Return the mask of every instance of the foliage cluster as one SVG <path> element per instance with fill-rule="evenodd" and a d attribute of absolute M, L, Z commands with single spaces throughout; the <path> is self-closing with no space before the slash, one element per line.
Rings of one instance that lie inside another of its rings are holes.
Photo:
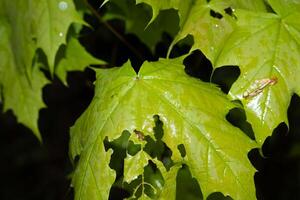
<path fill-rule="evenodd" d="M 256 0 L 252 1 L 236 0 L 170 0 L 166 1 L 154 0 L 107 0 L 103 2 L 93 2 L 100 6 L 98 11 L 86 0 L 25 0 L 21 1 L 1 0 L 0 5 L 0 99 L 5 111 L 12 110 L 17 117 L 18 121 L 31 129 L 38 139 L 42 140 L 38 126 L 39 110 L 45 106 L 42 97 L 42 88 L 57 76 L 65 85 L 68 71 L 84 70 L 89 65 L 96 73 L 95 94 L 89 106 L 70 129 L 70 156 L 75 167 L 72 177 L 72 185 L 75 190 L 75 199 L 111 199 L 115 190 L 123 190 L 123 198 L 136 199 L 152 199 L 213 198 L 256 199 L 254 176 L 256 170 L 249 160 L 248 155 L 251 149 L 261 149 L 266 139 L 281 122 L 288 126 L 287 111 L 291 98 L 294 93 L 299 95 L 300 51 L 300 1 L 276 0 Z M 134 53 L 137 60 L 122 62 L 120 67 L 111 67 L 119 64 L 107 59 L 100 59 L 93 56 L 83 47 L 81 37 L 90 26 L 84 19 L 97 19 L 106 26 L 123 43 Z M 167 44 L 168 48 L 164 55 L 154 56 L 149 60 L 144 62 L 140 52 L 129 42 L 122 37 L 108 22 L 119 18 L 125 22 L 126 32 L 135 35 L 149 50 L 151 54 L 156 54 L 158 46 L 165 37 L 174 38 Z M 198 69 L 195 59 L 198 55 L 212 67 L 212 71 Z M 234 68 L 237 75 L 226 73 L 219 68 Z M 236 124 L 231 120 L 234 113 L 238 113 L 237 120 L 244 121 Z M 217 192 L 223 193 L 215 198 L 210 195 Z M 177 51 L 187 46 L 191 47 L 186 51 Z"/>

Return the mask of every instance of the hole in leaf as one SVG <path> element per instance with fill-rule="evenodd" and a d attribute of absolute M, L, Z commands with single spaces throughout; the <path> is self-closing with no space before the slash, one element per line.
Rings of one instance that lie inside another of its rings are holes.
<path fill-rule="evenodd" d="M 149 161 L 149 163 L 144 169 L 144 182 L 145 182 L 149 183 L 152 187 L 152 188 L 148 186 L 147 190 L 145 190 L 145 193 L 150 197 L 155 198 L 155 197 L 161 190 L 164 184 L 164 180 L 162 175 L 160 171 L 155 164 L 151 161 Z M 155 191 L 154 189 L 155 187 Z"/>
<path fill-rule="evenodd" d="M 224 9 L 225 13 L 234 18 L 234 19 L 238 19 L 237 18 L 234 13 L 232 8 L 230 7 Z"/>
<path fill-rule="evenodd" d="M 147 166 L 144 167 L 144 173 L 139 176 L 131 182 L 129 183 L 123 183 L 125 189 L 126 188 L 130 193 L 131 199 L 139 199 L 142 195 L 143 193 L 149 197 L 153 199 L 157 199 L 158 196 L 161 191 L 164 184 L 164 180 L 162 175 L 160 171 L 155 164 L 151 161 L 149 161 Z"/>
<path fill-rule="evenodd" d="M 129 195 L 126 197 L 132 197 L 133 195 L 134 194 L 139 196 L 141 192 L 142 191 L 138 191 L 140 185 L 142 181 L 142 175 L 139 176 L 135 179 L 129 183 L 125 182 L 122 183 L 123 187 L 128 193 Z M 129 199 L 133 199 L 135 198 L 131 198 Z"/>
<path fill-rule="evenodd" d="M 189 35 L 188 36 L 178 42 L 172 49 L 169 57 L 172 58 L 174 58 L 179 57 L 185 54 L 189 53 L 190 50 L 194 42 L 193 36 Z"/>
<path fill-rule="evenodd" d="M 107 137 L 103 140 L 106 151 L 111 148 L 113 152 L 109 166 L 116 171 L 117 177 L 114 183 L 111 188 L 110 199 L 120 199 L 120 194 L 123 197 L 127 195 L 128 196 L 136 195 L 134 198 L 138 198 L 144 192 L 148 196 L 153 198 L 158 194 L 158 190 L 162 190 L 161 189 L 164 183 L 164 181 L 160 171 L 154 163 L 149 159 L 148 164 L 144 169 L 144 173 L 130 183 L 123 182 L 124 165 L 124 160 L 127 156 L 126 152 L 132 156 L 134 156 L 142 149 L 142 144 L 136 144 L 131 140 L 129 140 L 131 134 L 125 130 L 120 137 L 110 142 Z M 135 129 L 133 134 L 136 134 L 139 138 L 142 143 L 147 142 L 142 150 L 149 154 L 152 158 L 156 158 L 162 162 L 168 171 L 173 164 L 173 161 L 171 160 L 172 152 L 170 149 L 162 140 L 164 134 L 163 127 L 163 123 L 160 119 L 158 115 L 154 115 L 153 117 L 155 124 L 153 128 L 154 135 L 154 139 L 148 135 L 144 135 L 142 132 Z M 114 193 L 114 191 L 121 191 L 119 196 Z"/>
<path fill-rule="evenodd" d="M 129 138 L 131 134 L 126 130 L 124 131 L 123 131 L 120 137 L 110 142 L 106 137 L 104 141 L 104 145 L 106 150 L 111 149 L 109 148 L 113 149 L 113 153 L 112 153 L 110 162 L 109 166 L 116 171 L 117 177 L 117 179 L 123 175 L 124 163 L 124 159 L 126 158 L 128 142 Z"/>
<path fill-rule="evenodd" d="M 185 71 L 188 75 L 201 79 L 202 81 L 209 82 L 213 70 L 211 62 L 209 61 L 201 51 L 197 50 L 195 50 L 188 56 L 184 59 L 183 63 L 185 66 Z"/>
<path fill-rule="evenodd" d="M 156 158 L 162 162 L 168 171 L 173 164 L 172 158 L 171 160 L 172 153 L 171 149 L 161 140 L 163 136 L 164 132 L 163 131 L 163 122 L 160 120 L 158 115 L 154 115 L 155 127 L 153 128 L 154 134 L 156 141 L 149 136 L 145 136 L 145 141 L 147 141 L 147 142 L 143 150 L 149 154 L 152 158 Z"/>
<path fill-rule="evenodd" d="M 141 149 L 141 145 L 139 144 L 134 144 L 134 142 L 130 140 L 128 143 L 127 153 L 132 156 L 136 155 Z"/>
<path fill-rule="evenodd" d="M 192 177 L 191 173 L 188 166 L 187 165 L 183 165 L 181 169 L 178 171 L 176 179 L 176 199 L 194 200 L 203 199 L 203 197 L 199 184 L 196 179 Z"/>
<path fill-rule="evenodd" d="M 234 200 L 229 196 L 225 196 L 220 192 L 215 192 L 211 194 L 207 197 L 207 200 Z"/>
<path fill-rule="evenodd" d="M 158 115 L 154 115 L 153 118 L 155 123 L 155 127 L 153 127 L 154 135 L 156 139 L 157 140 L 161 140 L 163 136 L 164 133 L 163 128 L 163 123 L 160 119 Z"/>
<path fill-rule="evenodd" d="M 240 108 L 234 108 L 229 111 L 229 112 L 226 116 L 227 121 L 231 123 L 233 126 L 237 127 L 241 130 L 249 137 L 253 140 L 255 140 L 255 136 L 251 125 L 250 123 L 246 121 L 246 115 L 244 110 Z"/>
<path fill-rule="evenodd" d="M 215 18 L 220 19 L 224 18 L 223 17 L 223 15 L 222 14 L 211 9 L 210 11 L 210 15 Z"/>
<path fill-rule="evenodd" d="M 120 200 L 130 197 L 130 193 L 125 189 L 124 189 L 120 178 L 118 182 L 117 180 L 112 187 L 111 187 L 109 196 L 109 200 L 116 200 L 120 199 Z"/>
<path fill-rule="evenodd" d="M 177 146 L 178 149 L 181 155 L 181 157 L 185 157 L 186 156 L 186 152 L 185 148 L 183 144 L 181 144 Z"/>
<path fill-rule="evenodd" d="M 239 67 L 235 66 L 224 66 L 214 70 L 212 77 L 212 82 L 218 84 L 223 92 L 227 94 L 228 94 L 229 91 L 233 83 L 236 81 L 240 74 L 240 70 Z"/>
<path fill-rule="evenodd" d="M 79 155 L 76 155 L 73 162 L 75 167 L 74 167 L 75 169 L 79 161 L 80 157 Z"/>

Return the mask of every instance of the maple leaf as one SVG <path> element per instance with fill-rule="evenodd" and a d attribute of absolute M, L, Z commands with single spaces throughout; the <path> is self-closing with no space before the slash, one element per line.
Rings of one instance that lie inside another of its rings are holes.
<path fill-rule="evenodd" d="M 128 62 L 123 67 L 104 70 L 97 70 L 95 96 L 88 108 L 71 129 L 71 154 L 73 159 L 80 154 L 80 158 L 73 179 L 73 184 L 75 188 L 75 199 L 107 199 L 110 188 L 115 178 L 115 172 L 109 167 L 111 151 L 105 152 L 104 141 L 106 137 L 110 141 L 119 137 L 124 130 L 133 133 L 136 129 L 144 134 L 139 137 L 132 133 L 131 138 L 137 143 L 138 138 L 153 136 L 153 115 L 159 115 L 164 127 L 164 134 L 162 139 L 173 152 L 172 157 L 173 161 L 187 164 L 190 168 L 192 174 L 201 184 L 201 189 L 206 198 L 211 192 L 220 191 L 236 199 L 255 199 L 255 190 L 253 176 L 255 171 L 246 156 L 250 149 L 256 147 L 255 143 L 237 128 L 232 126 L 225 118 L 229 110 L 235 107 L 220 90 L 215 86 L 190 77 L 185 74 L 181 58 L 173 60 L 162 60 L 155 62 L 145 62 L 137 75 Z M 132 180 L 140 173 L 149 157 L 145 153 L 141 152 L 134 156 L 126 158 L 124 167 L 126 180 Z M 176 147 L 181 144 L 185 145 L 186 155 L 184 161 Z M 174 190 L 174 187 L 165 185 L 168 190 Z M 163 176 L 167 178 L 168 172 L 164 172 Z M 136 165 L 132 170 L 132 162 Z"/>

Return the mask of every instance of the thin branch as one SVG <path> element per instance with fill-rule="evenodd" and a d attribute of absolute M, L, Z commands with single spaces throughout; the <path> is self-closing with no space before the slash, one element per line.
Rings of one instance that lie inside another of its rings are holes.
<path fill-rule="evenodd" d="M 84 2 L 86 5 L 96 17 L 99 21 L 99 22 L 104 24 L 117 38 L 133 52 L 139 59 L 144 60 L 145 60 L 143 56 L 141 55 L 139 51 L 129 43 L 127 42 L 125 38 L 121 35 L 108 23 L 104 20 L 102 18 L 98 12 L 97 11 L 97 10 L 92 7 L 88 2 L 88 0 L 84 0 Z"/>

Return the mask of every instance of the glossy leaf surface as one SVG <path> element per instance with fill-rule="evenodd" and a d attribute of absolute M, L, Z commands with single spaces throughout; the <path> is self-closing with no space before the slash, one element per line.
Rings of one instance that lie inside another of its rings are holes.
<path fill-rule="evenodd" d="M 238 65 L 241 70 L 241 75 L 233 85 L 229 93 L 232 98 L 241 100 L 244 104 L 248 120 L 252 125 L 258 142 L 262 144 L 267 136 L 271 135 L 273 130 L 279 123 L 284 122 L 288 124 L 287 117 L 287 110 L 292 94 L 295 92 L 299 94 L 299 79 L 298 75 L 300 71 L 300 25 L 299 20 L 300 14 L 299 10 L 290 9 L 288 15 L 286 14 L 287 10 L 282 7 L 295 7 L 299 6 L 300 2 L 294 4 L 290 1 L 270 1 L 271 5 L 278 12 L 277 14 L 265 13 L 256 13 L 238 9 L 235 13 L 238 19 L 236 28 L 222 49 L 216 63 L 216 67 L 227 65 Z"/>
<path fill-rule="evenodd" d="M 200 183 L 204 198 L 214 191 L 220 191 L 236 199 L 255 199 L 255 190 L 253 177 L 255 170 L 251 165 L 247 157 L 248 151 L 257 145 L 237 128 L 233 126 L 224 118 L 228 111 L 235 106 L 218 88 L 208 83 L 204 83 L 185 74 L 181 58 L 174 60 L 161 60 L 157 62 L 144 63 L 139 73 L 135 73 L 130 64 L 126 63 L 123 67 L 106 70 L 97 70 L 97 76 L 95 96 L 89 107 L 77 121 L 71 132 L 71 156 L 81 155 L 73 179 L 76 199 L 107 199 L 109 190 L 115 178 L 115 173 L 109 166 L 111 153 L 105 152 L 104 141 L 107 136 L 109 141 L 118 138 L 125 129 L 131 133 L 131 140 L 142 145 L 143 141 L 139 141 L 134 131 L 138 130 L 146 136 L 154 138 L 153 131 L 153 116 L 158 115 L 163 124 L 164 134 L 162 139 L 172 151 L 172 160 L 176 163 L 183 163 L 189 166 L 192 174 Z M 132 180 L 141 172 L 135 168 L 144 168 L 147 158 L 156 164 L 166 179 L 165 183 L 170 184 L 168 173 L 176 173 L 176 171 L 167 171 L 154 160 L 149 158 L 141 152 L 126 158 L 124 168 L 126 180 Z M 161 194 L 174 194 L 174 187 L 170 185 L 164 185 Z M 176 147 L 181 144 L 185 145 L 186 155 L 183 159 Z"/>

